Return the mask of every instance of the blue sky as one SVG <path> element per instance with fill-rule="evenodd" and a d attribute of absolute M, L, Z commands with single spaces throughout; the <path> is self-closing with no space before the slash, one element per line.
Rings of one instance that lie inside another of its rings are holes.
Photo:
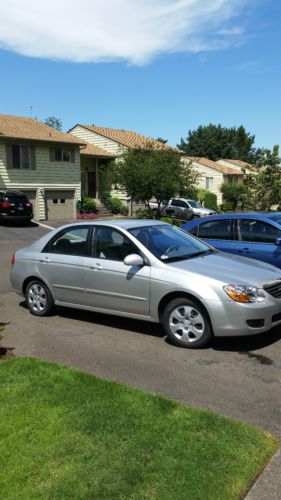
<path fill-rule="evenodd" d="M 42 11 L 43 5 L 32 0 L 12 0 L 1 9 L 0 42 L 1 76 L 0 113 L 37 117 L 42 121 L 51 114 L 61 118 L 65 131 L 77 122 L 133 130 L 155 138 L 161 136 L 174 145 L 192 129 L 211 123 L 233 126 L 245 125 L 246 130 L 256 135 L 256 145 L 268 147 L 281 143 L 281 79 L 280 44 L 281 6 L 277 0 L 155 0 L 153 5 L 147 0 L 107 0 L 105 11 L 101 0 L 80 0 L 79 4 L 71 0 L 61 0 L 61 11 L 58 16 L 56 1 L 50 0 L 48 10 Z"/>

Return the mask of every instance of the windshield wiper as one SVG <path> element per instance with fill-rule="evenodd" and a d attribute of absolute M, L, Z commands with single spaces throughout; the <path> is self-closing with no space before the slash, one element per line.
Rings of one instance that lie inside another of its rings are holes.
<path fill-rule="evenodd" d="M 176 256 L 168 257 L 170 258 L 161 259 L 162 262 L 171 262 L 181 260 L 188 260 L 197 257 L 213 253 L 218 253 L 218 251 L 219 250 L 210 248 L 210 249 L 199 251 L 192 254 Z"/>

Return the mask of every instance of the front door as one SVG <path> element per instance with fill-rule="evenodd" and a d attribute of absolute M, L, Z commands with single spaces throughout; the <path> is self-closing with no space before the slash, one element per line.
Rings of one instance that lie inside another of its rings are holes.
<path fill-rule="evenodd" d="M 126 255 L 134 253 L 140 253 L 138 249 L 130 239 L 114 228 L 102 226 L 98 226 L 94 229 L 92 252 L 92 256 L 87 259 L 88 272 L 86 276 L 87 281 L 86 286 L 86 297 L 87 305 L 105 310 L 129 313 L 144 316 L 149 316 L 150 282 L 150 266 L 146 265 L 142 266 L 130 267 L 124 264 L 124 259 Z"/>
<path fill-rule="evenodd" d="M 92 198 L 96 198 L 96 172 L 88 172 L 88 196 Z"/>

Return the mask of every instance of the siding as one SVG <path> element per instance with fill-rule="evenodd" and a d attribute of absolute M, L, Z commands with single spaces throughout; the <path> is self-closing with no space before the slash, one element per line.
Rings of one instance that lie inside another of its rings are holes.
<path fill-rule="evenodd" d="M 37 209 L 38 219 L 46 219 L 45 208 L 45 199 L 44 190 L 52 189 L 71 190 L 75 190 L 75 199 L 81 199 L 80 161 L 79 146 L 70 146 L 75 148 L 75 162 L 50 162 L 49 157 L 49 145 L 40 145 L 36 146 L 36 170 L 10 169 L 6 169 L 6 151 L 5 144 L 1 142 L 0 145 L 0 188 L 4 188 L 32 190 L 37 190 Z"/>
<path fill-rule="evenodd" d="M 222 204 L 222 194 L 220 191 L 221 186 L 224 181 L 224 177 L 222 173 L 209 167 L 193 161 L 192 164 L 193 168 L 198 172 L 199 172 L 200 176 L 197 183 L 197 187 L 206 189 L 206 177 L 213 177 L 213 187 L 210 191 L 216 195 L 218 204 Z"/>
<path fill-rule="evenodd" d="M 103 149 L 109 153 L 113 154 L 117 156 L 127 149 L 125 146 L 120 145 L 114 141 L 111 140 L 96 133 L 79 126 L 78 126 L 69 132 L 73 135 L 84 141 L 99 147 Z"/>

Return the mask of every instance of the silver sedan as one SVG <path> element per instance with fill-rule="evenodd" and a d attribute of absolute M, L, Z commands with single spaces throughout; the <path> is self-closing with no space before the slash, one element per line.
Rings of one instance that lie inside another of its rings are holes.
<path fill-rule="evenodd" d="M 131 220 L 88 222 L 63 226 L 51 232 L 27 248 L 17 251 L 12 258 L 11 282 L 15 290 L 26 297 L 26 301 L 31 313 L 38 316 L 46 316 L 55 305 L 64 306 L 161 323 L 170 340 L 176 345 L 191 348 L 199 348 L 209 343 L 213 336 L 234 336 L 261 333 L 281 323 L 281 270 L 265 263 L 220 252 L 180 229 L 159 221 Z"/>

